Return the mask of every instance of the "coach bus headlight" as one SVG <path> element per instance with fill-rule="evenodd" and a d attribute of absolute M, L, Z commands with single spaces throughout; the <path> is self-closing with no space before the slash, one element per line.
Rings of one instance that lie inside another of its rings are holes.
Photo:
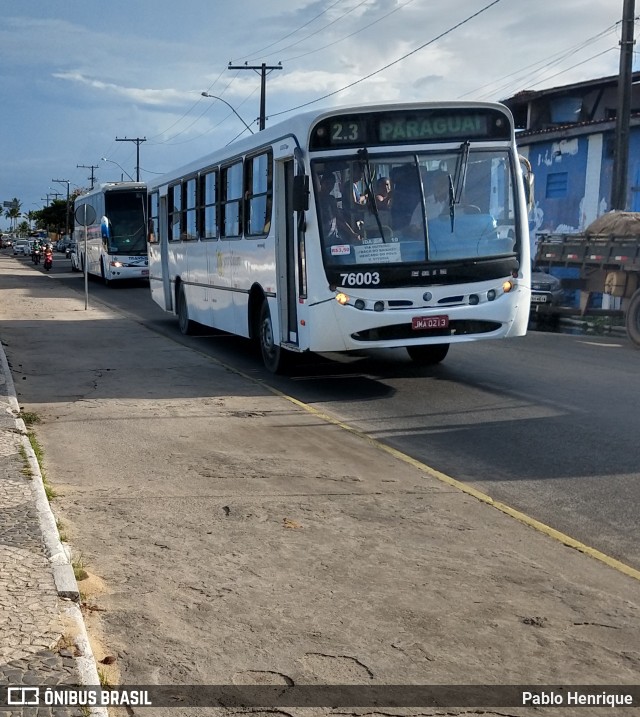
<path fill-rule="evenodd" d="M 515 286 L 514 282 L 510 281 L 511 280 L 506 280 L 503 284 L 502 286 L 504 293 L 509 293 L 514 287 Z"/>
<path fill-rule="evenodd" d="M 475 294 L 471 294 L 470 296 L 469 294 L 469 304 L 474 306 L 478 304 L 479 302 L 479 296 Z"/>
<path fill-rule="evenodd" d="M 374 311 L 378 312 L 382 312 L 384 309 L 384 302 L 382 301 L 376 301 L 374 304 Z"/>
<path fill-rule="evenodd" d="M 365 308 L 365 301 L 362 299 L 357 299 L 354 304 L 355 308 L 360 310 L 364 310 Z"/>
<path fill-rule="evenodd" d="M 336 301 L 338 301 L 338 303 L 342 305 L 346 305 L 349 301 L 349 297 L 345 294 L 341 292 L 337 294 L 336 295 Z"/>
<path fill-rule="evenodd" d="M 487 293 L 487 297 L 488 301 L 492 301 L 495 300 L 496 296 L 496 292 L 494 289 L 490 289 Z"/>
<path fill-rule="evenodd" d="M 110 262 L 110 265 L 117 268 L 121 268 L 123 266 L 122 262 L 118 261 L 112 261 L 114 262 Z"/>

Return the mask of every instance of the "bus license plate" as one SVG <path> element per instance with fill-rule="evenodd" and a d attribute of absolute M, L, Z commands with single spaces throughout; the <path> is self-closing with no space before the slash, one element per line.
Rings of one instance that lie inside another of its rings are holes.
<path fill-rule="evenodd" d="M 547 296 L 545 295 L 532 294 L 531 297 L 531 301 L 534 303 L 547 303 Z"/>
<path fill-rule="evenodd" d="M 446 315 L 435 315 L 437 316 L 421 317 L 412 317 L 412 330 L 430 330 L 435 329 L 448 328 L 449 324 L 449 317 Z"/>

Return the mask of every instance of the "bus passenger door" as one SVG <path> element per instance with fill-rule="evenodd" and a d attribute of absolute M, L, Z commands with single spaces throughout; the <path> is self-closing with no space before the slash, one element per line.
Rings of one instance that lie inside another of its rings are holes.
<path fill-rule="evenodd" d="M 275 196 L 279 198 L 276 208 L 276 248 L 277 288 L 280 334 L 281 343 L 299 347 L 297 273 L 298 248 L 296 218 L 292 202 L 293 192 L 294 160 L 288 159 L 276 163 L 276 180 L 280 186 L 276 188 Z"/>

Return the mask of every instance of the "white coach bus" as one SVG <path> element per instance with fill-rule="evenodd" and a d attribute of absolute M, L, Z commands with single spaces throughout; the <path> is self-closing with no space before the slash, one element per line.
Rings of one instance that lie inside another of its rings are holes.
<path fill-rule="evenodd" d="M 93 208 L 95 219 L 87 228 L 87 254 L 85 258 L 85 227 L 75 223 L 74 236 L 77 246 L 76 266 L 84 272 L 85 263 L 89 274 L 101 277 L 107 284 L 126 279 L 147 279 L 149 274 L 147 251 L 147 192 L 145 183 L 133 182 L 115 182 L 96 185 L 92 190 L 77 197 L 74 203 L 75 215 L 84 204 Z"/>
<path fill-rule="evenodd" d="M 530 303 L 530 266 L 526 190 L 529 185 L 517 153 L 512 117 L 504 105 L 459 102 L 362 106 L 303 113 L 149 183 L 149 266 L 152 297 L 162 308 L 177 315 L 181 331 L 188 334 L 199 323 L 258 341 L 266 368 L 277 373 L 299 352 L 337 352 L 385 347 L 405 347 L 412 359 L 425 364 L 439 363 L 454 343 L 519 336 L 526 332 Z"/>

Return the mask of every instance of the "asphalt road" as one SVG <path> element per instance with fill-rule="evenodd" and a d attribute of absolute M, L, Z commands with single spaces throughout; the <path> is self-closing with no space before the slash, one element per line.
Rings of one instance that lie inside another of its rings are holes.
<path fill-rule="evenodd" d="M 176 320 L 152 303 L 147 285 L 108 288 L 96 281 L 89 281 L 89 301 L 96 300 L 118 308 L 162 334 L 214 356 L 236 368 L 334 416 L 442 472 L 464 482 L 554 528 L 636 568 L 640 568 L 640 533 L 637 507 L 640 502 L 640 453 L 638 449 L 640 380 L 638 371 L 639 351 L 624 337 L 590 337 L 532 331 L 523 339 L 455 345 L 442 365 L 432 368 L 417 368 L 403 350 L 377 351 L 355 357 L 342 355 L 308 356 L 289 378 L 268 374 L 244 340 L 204 329 L 198 337 L 181 337 Z M 69 273 L 67 260 L 56 260 L 54 271 L 68 285 L 84 291 L 82 276 Z"/>

